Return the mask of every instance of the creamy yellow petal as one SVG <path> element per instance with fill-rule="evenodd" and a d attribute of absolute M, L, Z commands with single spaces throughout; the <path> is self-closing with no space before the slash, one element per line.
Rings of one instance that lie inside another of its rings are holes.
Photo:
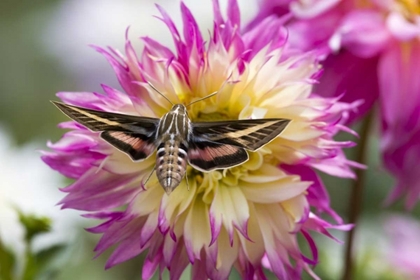
<path fill-rule="evenodd" d="M 248 200 L 253 202 L 266 204 L 275 203 L 281 202 L 297 196 L 303 193 L 312 183 L 310 182 L 303 182 L 299 180 L 294 182 L 288 178 L 284 178 L 279 180 L 266 183 L 245 183 L 241 184 L 241 189 Z"/>

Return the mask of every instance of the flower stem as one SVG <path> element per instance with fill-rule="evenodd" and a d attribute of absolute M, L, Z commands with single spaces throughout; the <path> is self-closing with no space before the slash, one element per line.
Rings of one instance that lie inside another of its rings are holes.
<path fill-rule="evenodd" d="M 365 177 L 365 171 L 361 169 L 356 170 L 357 178 L 358 179 L 354 180 L 349 208 L 349 223 L 356 225 L 348 234 L 346 242 L 345 261 L 344 273 L 342 279 L 345 280 L 349 280 L 353 279 L 355 259 L 353 254 L 354 252 L 354 240 L 355 232 L 360 214 L 362 206 L 362 202 L 363 192 Z M 368 146 L 368 138 L 371 125 L 373 117 L 373 109 L 372 108 L 363 121 L 360 133 L 360 142 L 358 150 L 356 157 L 356 161 L 363 164 L 366 162 L 366 153 Z"/>

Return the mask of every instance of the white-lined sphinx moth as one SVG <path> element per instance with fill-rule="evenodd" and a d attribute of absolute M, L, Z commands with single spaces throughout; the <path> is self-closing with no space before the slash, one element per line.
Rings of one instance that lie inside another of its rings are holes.
<path fill-rule="evenodd" d="M 216 169 L 223 169 L 239 165 L 248 160 L 248 154 L 246 150 L 255 151 L 271 141 L 283 131 L 291 120 L 285 119 L 261 119 L 233 120 L 213 122 L 191 122 L 188 115 L 186 106 L 179 104 L 173 105 L 172 109 L 160 119 L 147 117 L 126 115 L 93 110 L 52 101 L 64 114 L 92 131 L 101 132 L 100 137 L 127 155 L 134 161 L 140 161 L 149 157 L 157 149 L 156 164 L 155 168 L 158 180 L 168 195 L 180 184 L 185 175 L 187 162 L 197 170 L 207 172 Z"/>

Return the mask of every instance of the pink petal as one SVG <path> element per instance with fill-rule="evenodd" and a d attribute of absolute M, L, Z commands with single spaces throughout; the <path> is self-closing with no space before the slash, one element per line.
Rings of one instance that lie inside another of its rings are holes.
<path fill-rule="evenodd" d="M 396 44 L 394 45 L 382 56 L 379 68 L 379 73 L 382 99 L 381 100 L 381 110 L 383 118 L 383 137 L 381 143 L 381 149 L 386 168 L 397 178 L 397 184 L 393 193 L 389 196 L 388 201 L 393 201 L 403 194 L 407 194 L 406 206 L 411 209 L 418 200 L 420 193 L 420 176 L 416 169 L 417 163 L 420 158 L 420 114 L 420 82 L 417 78 L 417 74 L 420 68 L 417 62 L 420 57 L 420 43 L 405 47 Z"/>
<path fill-rule="evenodd" d="M 344 48 L 357 56 L 361 58 L 368 58 L 376 55 L 385 48 L 390 39 L 390 35 L 384 23 L 382 14 L 376 11 L 370 10 L 351 11 L 345 16 L 334 36 L 338 36 L 341 43 L 341 48 Z M 339 52 L 339 49 L 335 50 Z"/>
<path fill-rule="evenodd" d="M 308 18 L 313 18 L 318 16 L 322 16 L 323 13 L 331 9 L 339 3 L 340 3 L 340 0 L 313 0 L 311 1 L 306 1 L 298 2 L 300 1 L 293 2 L 290 4 L 290 8 L 293 13 L 299 18 L 303 19 Z"/>
<path fill-rule="evenodd" d="M 311 206 L 316 208 L 320 213 L 325 212 L 329 214 L 332 217 L 340 224 L 342 223 L 341 217 L 331 208 L 329 195 L 323 183 L 318 175 L 311 169 L 305 166 L 299 165 L 282 165 L 281 168 L 292 174 L 300 175 L 302 181 L 313 181 L 312 185 L 307 189 L 308 193 L 307 197 L 308 201 Z"/>
<path fill-rule="evenodd" d="M 376 73 L 377 65 L 377 58 L 372 58 L 366 59 L 360 58 L 346 51 L 343 51 L 338 54 L 329 56 L 323 63 L 324 71 L 319 83 L 314 88 L 314 92 L 324 97 L 330 97 L 339 96 L 344 93 L 344 95 L 341 101 L 351 103 L 360 99 L 365 102 L 358 107 L 357 112 L 351 112 L 348 122 L 353 122 L 361 118 L 370 110 L 374 103 L 378 98 L 379 94 L 378 81 Z"/>
<path fill-rule="evenodd" d="M 74 183 L 62 190 L 66 192 L 69 192 L 65 198 L 60 201 L 62 208 L 70 208 L 82 210 L 93 211 L 108 209 L 120 206 L 130 201 L 138 191 L 136 183 L 134 186 L 126 185 L 134 181 L 137 176 L 136 174 L 131 174 L 123 176 L 121 175 L 116 176 L 105 171 L 97 171 L 96 169 L 92 169 L 88 172 L 87 172 Z"/>
<path fill-rule="evenodd" d="M 403 41 L 407 41 L 412 40 L 419 36 L 420 36 L 420 23 L 417 19 L 417 22 L 412 22 L 406 18 L 404 16 L 402 13 L 395 12 L 391 12 L 386 21 L 387 26 L 391 33 L 399 40 Z"/>
<path fill-rule="evenodd" d="M 163 255 L 159 254 L 152 259 L 146 258 L 143 265 L 142 272 L 142 279 L 151 279 L 153 276 L 157 268 L 161 261 Z"/>

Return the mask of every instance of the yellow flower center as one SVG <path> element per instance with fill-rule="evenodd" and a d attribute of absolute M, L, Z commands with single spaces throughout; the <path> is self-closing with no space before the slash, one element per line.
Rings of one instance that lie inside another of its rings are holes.
<path fill-rule="evenodd" d="M 411 57 L 412 47 L 411 42 L 402 42 L 400 43 L 401 49 L 401 53 L 402 63 L 403 67 L 407 67 L 409 64 Z"/>
<path fill-rule="evenodd" d="M 397 10 L 409 20 L 414 22 L 415 17 L 419 16 L 420 14 L 420 1 L 418 0 L 397 0 Z"/>
<path fill-rule="evenodd" d="M 208 113 L 198 112 L 197 116 L 194 119 L 194 121 L 199 122 L 219 121 L 227 120 L 230 119 L 228 115 L 228 114 L 221 112 L 216 112 Z"/>
<path fill-rule="evenodd" d="M 355 7 L 358 8 L 372 8 L 373 6 L 372 2 L 367 0 L 356 0 L 355 3 Z"/>

